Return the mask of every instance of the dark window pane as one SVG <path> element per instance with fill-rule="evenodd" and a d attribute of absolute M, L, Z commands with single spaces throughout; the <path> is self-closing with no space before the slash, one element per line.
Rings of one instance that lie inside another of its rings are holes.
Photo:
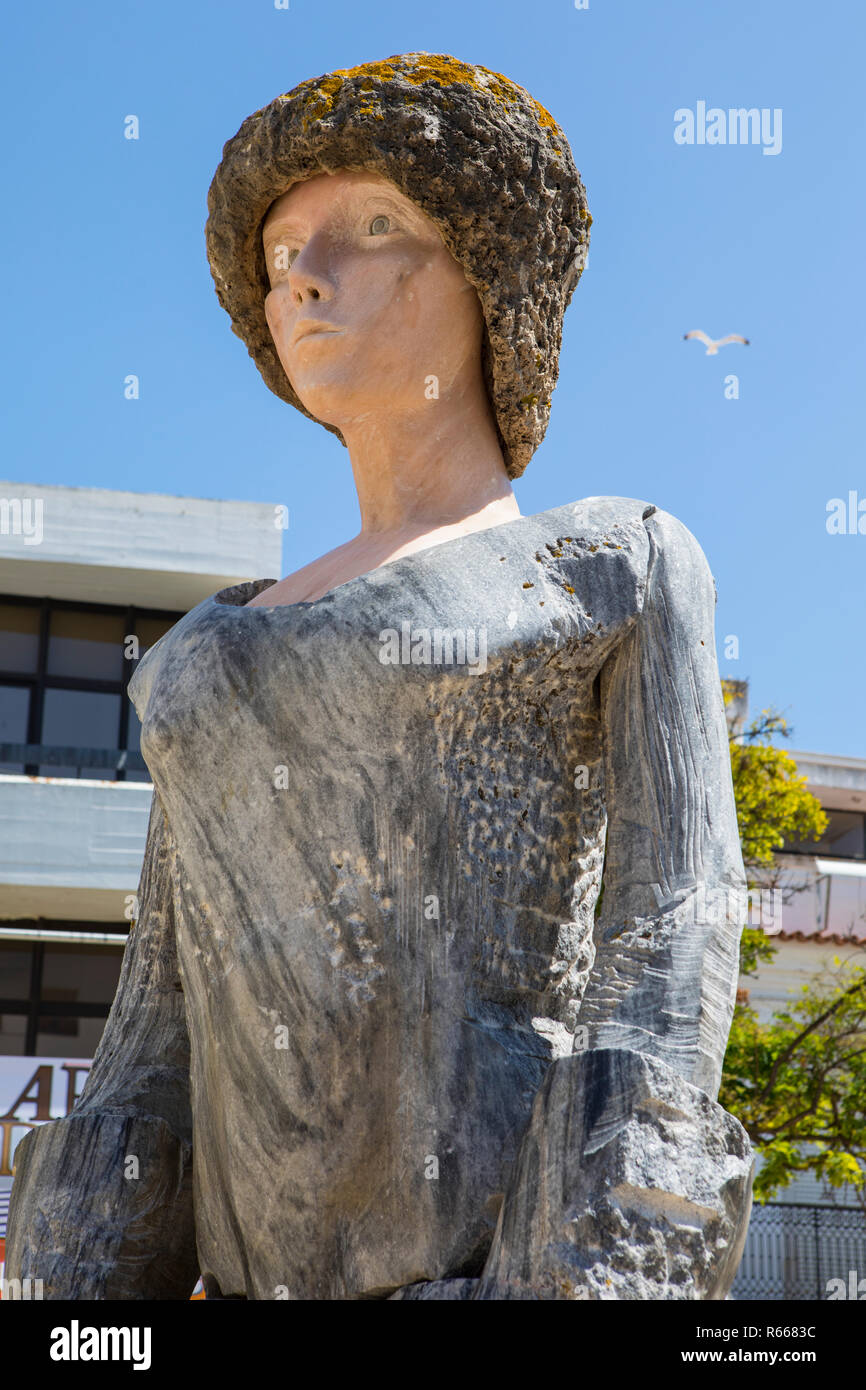
<path fill-rule="evenodd" d="M 0 1055 L 11 1055 L 20 1056 L 25 1055 L 25 1050 L 27 1019 L 25 1015 L 0 1014 Z"/>
<path fill-rule="evenodd" d="M 0 947 L 0 998 L 20 1000 L 25 1000 L 29 997 L 30 989 L 32 954 L 32 945 L 28 943 L 10 942 L 1 942 Z"/>
<path fill-rule="evenodd" d="M 30 692 L 27 687 L 0 685 L 0 742 L 27 743 Z M 24 765 L 20 763 L 0 763 L 0 772 L 11 773 L 23 773 Z"/>
<path fill-rule="evenodd" d="M 37 670 L 40 610 L 36 607 L 2 604 L 0 608 L 0 670 L 22 674 L 35 674 Z"/>
<path fill-rule="evenodd" d="M 143 656 L 147 650 L 157 642 L 171 627 L 175 625 L 176 619 L 171 617 L 161 618 L 150 618 L 137 616 L 135 620 L 135 630 L 139 643 L 139 657 Z"/>
<path fill-rule="evenodd" d="M 76 1017 L 61 1017 L 39 1016 L 37 1023 L 38 1031 L 47 1035 L 51 1035 L 57 1038 L 74 1038 L 78 1036 L 78 1028 L 80 1020 Z"/>
<path fill-rule="evenodd" d="M 132 751 L 140 752 L 141 722 L 134 706 L 130 699 L 129 704 L 127 739 L 127 748 Z"/>
<path fill-rule="evenodd" d="M 52 746 L 86 749 L 117 748 L 121 695 L 96 692 L 47 689 L 45 695 L 41 743 Z M 58 777 L 76 777 L 80 765 L 83 771 L 81 775 L 87 775 L 86 761 L 65 767 L 46 765 L 40 767 L 40 775 Z M 95 769 L 91 775 L 103 778 L 112 778 L 115 774 L 109 769 Z"/>
<path fill-rule="evenodd" d="M 124 623 L 122 615 L 97 614 L 74 610 L 55 610 L 51 616 L 49 634 L 47 675 L 70 676 L 96 680 L 121 680 L 123 675 L 123 651 Z"/>
<path fill-rule="evenodd" d="M 50 1020 L 51 1028 L 62 1022 L 73 1024 L 75 1030 L 73 1034 L 64 1034 L 62 1037 L 41 1028 L 41 1024 L 48 1020 L 40 1020 L 40 1029 L 37 1033 L 35 1055 L 40 1057 L 62 1055 L 78 1058 L 89 1058 L 93 1057 L 104 1030 L 107 1018 L 75 1018 L 71 1020 Z"/>
<path fill-rule="evenodd" d="M 785 848 L 799 852 L 832 857 L 854 858 L 861 859 L 866 857 L 866 817 L 860 812 L 836 811 L 828 811 L 828 824 L 820 840 L 813 842 L 786 843 Z"/>
<path fill-rule="evenodd" d="M 130 751 L 140 753 L 140 744 L 141 724 L 134 707 L 130 700 L 128 722 L 127 747 Z M 127 770 L 126 777 L 127 781 L 150 782 L 150 773 L 145 770 Z"/>
<path fill-rule="evenodd" d="M 72 1003 L 112 1003 L 116 991 L 123 955 L 123 947 L 92 945 L 81 943 L 57 944 L 46 943 L 43 965 L 41 998 L 46 1001 L 68 1001 Z M 40 1020 L 39 1027 L 48 1032 L 48 1022 Z M 53 1018 L 52 1024 L 61 1021 Z"/>

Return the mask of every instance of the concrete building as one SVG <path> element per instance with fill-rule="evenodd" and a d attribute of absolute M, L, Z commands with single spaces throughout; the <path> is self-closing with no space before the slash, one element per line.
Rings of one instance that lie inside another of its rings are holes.
<path fill-rule="evenodd" d="M 79 1093 L 114 996 L 142 863 L 152 789 L 139 749 L 139 724 L 125 689 L 141 655 L 182 615 L 210 594 L 246 579 L 281 575 L 283 510 L 267 504 L 0 482 L 0 1262 L 15 1146 L 31 1125 L 66 1113 Z"/>

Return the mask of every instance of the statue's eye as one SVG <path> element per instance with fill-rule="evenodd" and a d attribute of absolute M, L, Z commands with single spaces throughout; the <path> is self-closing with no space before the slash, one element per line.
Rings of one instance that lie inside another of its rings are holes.
<path fill-rule="evenodd" d="M 383 215 L 379 215 L 371 222 L 369 230 L 371 235 L 379 235 L 386 234 L 390 229 L 390 222 L 389 218 Z"/>

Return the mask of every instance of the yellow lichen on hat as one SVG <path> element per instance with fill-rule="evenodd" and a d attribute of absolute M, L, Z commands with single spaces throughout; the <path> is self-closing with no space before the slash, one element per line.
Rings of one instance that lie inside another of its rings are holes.
<path fill-rule="evenodd" d="M 375 93 L 372 78 L 385 82 L 398 78 L 417 87 L 431 80 L 444 87 L 460 83 L 487 94 L 506 110 L 518 100 L 527 100 L 534 109 L 538 123 L 552 134 L 558 133 L 558 126 L 551 114 L 529 93 L 502 74 L 477 65 L 469 64 L 448 55 L 413 53 L 359 65 L 349 69 L 338 69 L 321 78 L 309 79 L 298 86 L 296 94 L 308 89 L 305 101 L 306 109 L 302 121 L 305 129 L 313 121 L 326 117 L 332 112 L 344 81 L 362 76 L 361 90 Z M 377 115 L 373 100 L 360 104 L 358 113 Z M 287 99 L 295 93 L 283 93 Z"/>

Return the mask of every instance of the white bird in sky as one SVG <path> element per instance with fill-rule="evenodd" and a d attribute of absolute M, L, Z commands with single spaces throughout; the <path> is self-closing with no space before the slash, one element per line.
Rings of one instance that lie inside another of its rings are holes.
<path fill-rule="evenodd" d="M 734 342 L 749 346 L 749 340 L 740 335 L 730 334 L 717 340 L 713 340 L 701 330 L 693 330 L 684 334 L 684 340 L 696 339 L 706 345 L 706 355 L 716 355 L 720 347 Z"/>

